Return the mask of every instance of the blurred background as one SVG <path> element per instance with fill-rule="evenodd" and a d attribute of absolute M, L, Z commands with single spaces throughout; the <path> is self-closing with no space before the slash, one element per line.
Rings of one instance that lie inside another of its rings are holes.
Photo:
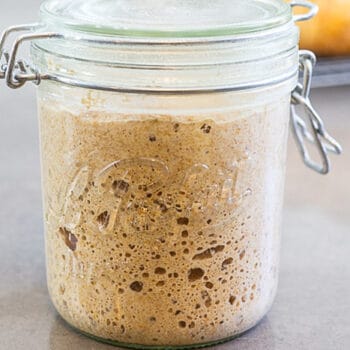
<path fill-rule="evenodd" d="M 321 56 L 314 83 L 312 98 L 315 107 L 323 118 L 330 133 L 342 144 L 345 153 L 341 156 L 332 156 L 332 173 L 327 176 L 319 175 L 304 167 L 294 141 L 290 136 L 283 230 L 280 283 L 276 300 L 270 313 L 259 326 L 236 341 L 235 349 L 260 350 L 266 349 L 291 350 L 350 350 L 350 144 L 350 45 L 350 0 L 314 0 L 320 7 L 320 14 L 315 20 L 302 24 L 301 46 L 316 51 Z M 31 349 L 71 350 L 114 349 L 106 345 L 98 344 L 70 330 L 60 319 L 52 308 L 46 289 L 43 233 L 41 207 L 40 172 L 38 128 L 36 116 L 35 87 L 29 84 L 18 90 L 11 90 L 0 81 L 0 288 L 0 349 L 8 350 Z M 0 13 L 0 27 L 36 21 L 40 0 L 16 0 L 2 5 Z M 225 344 L 219 349 L 233 349 L 232 344 Z"/>
<path fill-rule="evenodd" d="M 331 86 L 348 85 L 350 82 L 350 0 L 311 0 L 314 4 L 318 5 L 319 11 L 316 17 L 308 21 L 298 23 L 301 31 L 300 42 L 301 49 L 306 49 L 311 50 L 317 54 L 319 58 L 319 64 L 315 72 L 315 76 L 314 86 Z M 296 8 L 295 13 L 304 13 Z"/>
<path fill-rule="evenodd" d="M 319 6 L 319 14 L 313 19 L 300 24 L 301 32 L 301 48 L 313 50 L 318 55 L 327 57 L 338 56 L 350 56 L 350 1 L 346 0 L 313 0 L 311 1 Z"/>

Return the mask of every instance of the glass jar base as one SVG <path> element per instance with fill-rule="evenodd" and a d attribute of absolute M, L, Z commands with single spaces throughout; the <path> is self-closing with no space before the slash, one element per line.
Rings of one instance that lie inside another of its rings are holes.
<path fill-rule="evenodd" d="M 125 343 L 103 338 L 99 337 L 83 331 L 73 326 L 63 319 L 66 324 L 76 332 L 81 334 L 89 338 L 98 342 L 103 343 L 117 347 L 129 349 L 155 350 L 170 350 L 193 349 L 197 349 L 204 348 L 217 345 L 228 342 L 240 337 L 244 334 L 248 332 L 257 325 L 260 321 L 248 329 L 241 332 L 232 336 L 217 340 L 202 343 L 187 345 L 145 345 L 139 344 Z"/>

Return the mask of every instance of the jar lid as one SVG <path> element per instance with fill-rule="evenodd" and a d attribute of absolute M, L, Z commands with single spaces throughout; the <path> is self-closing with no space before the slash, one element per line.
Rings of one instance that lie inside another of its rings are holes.
<path fill-rule="evenodd" d="M 292 17 L 290 5 L 280 0 L 216 0 L 212 1 L 194 0 L 85 0 L 46 0 L 41 7 L 41 15 L 44 21 L 54 26 L 59 25 L 71 30 L 93 34 L 135 37 L 162 37 L 167 38 L 212 37 L 242 34 L 267 30 L 288 23 Z"/>
<path fill-rule="evenodd" d="M 281 0 L 73 0 L 46 0 L 41 7 L 40 30 L 45 33 L 32 42 L 32 58 L 36 66 L 43 76 L 66 84 L 108 90 L 157 92 L 166 93 L 239 90 L 265 86 L 290 80 L 290 90 L 296 86 L 298 66 L 298 29 L 294 22 L 291 5 Z"/>

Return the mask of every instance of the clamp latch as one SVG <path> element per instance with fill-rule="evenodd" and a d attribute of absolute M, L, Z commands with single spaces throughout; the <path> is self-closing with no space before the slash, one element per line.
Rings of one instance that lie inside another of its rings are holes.
<path fill-rule="evenodd" d="M 22 43 L 35 40 L 52 38 L 57 37 L 61 37 L 61 35 L 54 33 L 47 33 L 38 31 L 43 26 L 38 23 L 34 23 L 34 24 L 15 26 L 9 28 L 2 33 L 0 40 L 0 79 L 4 79 L 9 87 L 15 89 L 22 87 L 27 81 L 31 81 L 38 85 L 43 78 L 35 67 L 24 60 L 18 59 L 17 54 Z M 16 39 L 10 51 L 5 51 L 5 45 L 10 35 L 19 32 L 28 32 L 23 34 Z"/>
<path fill-rule="evenodd" d="M 298 84 L 292 94 L 291 119 L 292 128 L 298 147 L 303 159 L 304 163 L 310 168 L 321 174 L 327 174 L 330 170 L 329 152 L 338 155 L 342 153 L 342 149 L 340 145 L 326 130 L 323 121 L 312 105 L 310 98 L 310 93 L 312 78 L 313 68 L 316 62 L 316 57 L 311 51 L 300 51 L 299 67 L 303 73 L 303 82 Z M 314 161 L 311 157 L 307 147 L 307 142 L 316 145 L 320 158 L 320 162 Z M 297 106 L 300 106 L 303 111 L 303 117 L 297 111 Z"/>

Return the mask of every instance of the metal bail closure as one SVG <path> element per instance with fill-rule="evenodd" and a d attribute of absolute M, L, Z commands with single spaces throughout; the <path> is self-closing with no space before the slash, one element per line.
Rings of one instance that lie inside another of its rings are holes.
<path fill-rule="evenodd" d="M 34 24 L 15 26 L 9 28 L 3 32 L 0 38 L 0 79 L 5 79 L 7 84 L 11 88 L 16 89 L 22 87 L 27 81 L 31 81 L 36 84 L 40 84 L 41 79 L 45 79 L 32 65 L 21 59 L 18 59 L 17 54 L 22 43 L 33 40 L 44 39 L 55 37 L 60 37 L 60 35 L 53 33 L 49 33 L 35 32 L 40 29 L 42 25 L 38 23 Z M 28 32 L 27 34 L 23 34 L 16 39 L 10 51 L 5 51 L 5 45 L 10 35 L 19 32 Z"/>
<path fill-rule="evenodd" d="M 297 7 L 305 8 L 309 10 L 309 11 L 303 14 L 294 15 L 293 18 L 294 22 L 305 21 L 309 20 L 316 16 L 319 10 L 318 6 L 308 1 L 304 0 L 293 0 L 289 3 L 292 8 Z"/>
<path fill-rule="evenodd" d="M 310 168 L 321 174 L 328 174 L 330 170 L 330 162 L 328 154 L 333 153 L 338 155 L 342 153 L 342 149 L 338 142 L 327 133 L 322 120 L 312 105 L 309 95 L 310 93 L 313 68 L 316 62 L 316 57 L 311 51 L 300 51 L 300 56 L 299 63 L 300 69 L 303 73 L 303 83 L 299 83 L 292 94 L 291 118 L 292 128 L 297 144 L 305 164 Z M 311 158 L 306 145 L 306 141 L 316 146 L 321 159 L 321 163 L 314 162 Z M 300 106 L 304 112 L 304 120 L 296 111 L 296 106 Z M 311 132 L 308 130 L 307 123 L 311 128 Z"/>

